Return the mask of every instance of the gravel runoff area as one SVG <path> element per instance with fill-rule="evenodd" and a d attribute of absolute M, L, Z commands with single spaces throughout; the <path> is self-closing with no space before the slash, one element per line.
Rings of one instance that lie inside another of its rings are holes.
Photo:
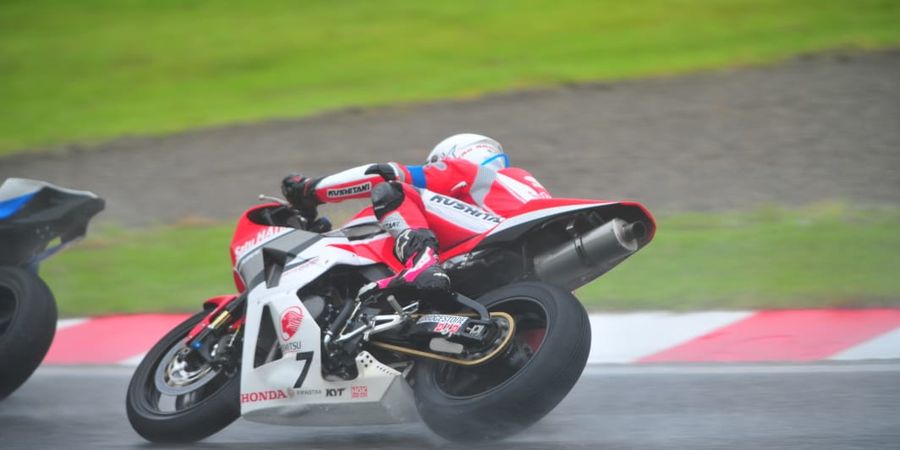
<path fill-rule="evenodd" d="M 834 199 L 869 204 L 900 205 L 900 50 L 848 54 L 836 53 L 802 57 L 774 66 L 719 71 L 667 78 L 567 86 L 534 91 L 505 93 L 474 99 L 335 112 L 305 119 L 281 120 L 192 131 L 171 136 L 124 138 L 88 149 L 73 147 L 50 153 L 21 155 L 0 159 L 0 179 L 13 176 L 45 179 L 65 186 L 94 191 L 109 200 L 103 220 L 132 226 L 176 222 L 189 217 L 232 219 L 255 200 L 258 193 L 276 193 L 281 177 L 292 170 L 311 175 L 324 175 L 367 162 L 394 161 L 419 164 L 435 142 L 460 130 L 485 133 L 502 141 L 514 164 L 528 168 L 557 196 L 639 200 L 657 212 L 747 209 L 765 203 L 798 204 Z"/>

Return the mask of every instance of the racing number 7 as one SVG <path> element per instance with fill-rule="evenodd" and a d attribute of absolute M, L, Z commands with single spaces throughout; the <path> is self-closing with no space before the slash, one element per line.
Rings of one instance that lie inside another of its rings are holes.
<path fill-rule="evenodd" d="M 301 388 L 310 368 L 314 351 L 308 351 L 306 352 L 298 352 L 296 355 L 296 361 L 304 361 L 305 363 L 300 375 L 292 388 Z"/>

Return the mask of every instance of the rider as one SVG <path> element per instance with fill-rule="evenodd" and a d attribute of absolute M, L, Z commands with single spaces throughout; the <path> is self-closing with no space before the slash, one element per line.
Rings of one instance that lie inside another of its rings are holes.
<path fill-rule="evenodd" d="M 282 183 L 282 192 L 289 201 L 308 217 L 314 217 L 316 205 L 371 196 L 375 216 L 383 227 L 395 238 L 394 254 L 405 267 L 400 273 L 375 283 L 379 289 L 410 286 L 416 289 L 450 291 L 450 280 L 438 262 L 438 252 L 491 229 L 504 218 L 512 215 L 528 201 L 538 198 L 550 198 L 548 191 L 528 172 L 520 168 L 509 167 L 509 160 L 498 142 L 486 136 L 465 133 L 451 136 L 438 143 L 431 152 L 424 166 L 407 166 L 396 163 L 367 164 L 322 178 L 312 178 L 294 174 L 286 176 Z"/>

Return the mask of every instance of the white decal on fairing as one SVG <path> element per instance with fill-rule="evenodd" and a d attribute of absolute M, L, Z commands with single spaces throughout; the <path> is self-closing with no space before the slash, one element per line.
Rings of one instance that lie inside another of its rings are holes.
<path fill-rule="evenodd" d="M 267 227 L 262 230 L 253 238 L 244 242 L 244 243 L 235 248 L 235 256 L 236 260 L 240 260 L 247 252 L 273 239 L 293 230 L 292 228 L 282 227 Z"/>
<path fill-rule="evenodd" d="M 537 189 L 546 190 L 546 189 L 535 177 L 531 176 L 526 176 L 523 178 L 535 188 Z M 546 198 L 551 198 L 545 194 Z"/>
<path fill-rule="evenodd" d="M 529 186 L 501 173 L 497 173 L 497 182 L 523 203 L 539 198 L 550 198 L 548 194 L 536 192 L 536 190 Z"/>
<path fill-rule="evenodd" d="M 587 209 L 614 203 L 610 202 L 601 203 L 593 203 L 552 207 L 531 212 L 512 217 L 503 221 L 500 225 L 493 229 L 490 234 L 492 235 L 503 231 L 518 225 L 539 219 L 582 209 Z"/>

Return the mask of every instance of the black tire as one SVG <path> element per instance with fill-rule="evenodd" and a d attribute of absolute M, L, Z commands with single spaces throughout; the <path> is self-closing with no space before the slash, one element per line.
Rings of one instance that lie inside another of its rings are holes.
<path fill-rule="evenodd" d="M 202 312 L 186 320 L 163 337 L 148 353 L 137 368 L 128 387 L 126 402 L 128 419 L 136 432 L 151 442 L 193 442 L 209 436 L 221 430 L 240 416 L 240 368 L 232 374 L 211 370 L 207 374 L 210 378 L 201 384 L 194 390 L 181 396 L 165 397 L 175 403 L 171 411 L 162 408 L 163 396 L 156 384 L 157 370 L 161 364 L 169 364 L 177 347 L 183 347 L 183 342 L 189 331 L 206 316 L 208 312 Z"/>
<path fill-rule="evenodd" d="M 514 315 L 517 323 L 516 336 L 510 350 L 483 365 L 470 368 L 429 360 L 418 361 L 414 377 L 414 387 L 418 410 L 425 423 L 437 434 L 451 441 L 476 441 L 503 438 L 527 428 L 551 411 L 567 394 L 577 381 L 585 366 L 590 347 L 590 324 L 584 308 L 572 294 L 549 284 L 534 282 L 524 282 L 503 287 L 486 294 L 477 300 L 492 311 L 504 311 Z M 528 343 L 526 337 L 540 332 L 542 313 L 544 317 L 543 340 L 537 345 L 534 338 Z M 516 364 L 509 362 L 516 346 L 522 349 L 518 353 L 529 358 Z"/>
<path fill-rule="evenodd" d="M 0 267 L 0 399 L 5 398 L 25 382 L 40 364 L 49 349 L 56 330 L 57 314 L 56 304 L 52 293 L 45 283 L 34 273 L 18 267 Z"/>

